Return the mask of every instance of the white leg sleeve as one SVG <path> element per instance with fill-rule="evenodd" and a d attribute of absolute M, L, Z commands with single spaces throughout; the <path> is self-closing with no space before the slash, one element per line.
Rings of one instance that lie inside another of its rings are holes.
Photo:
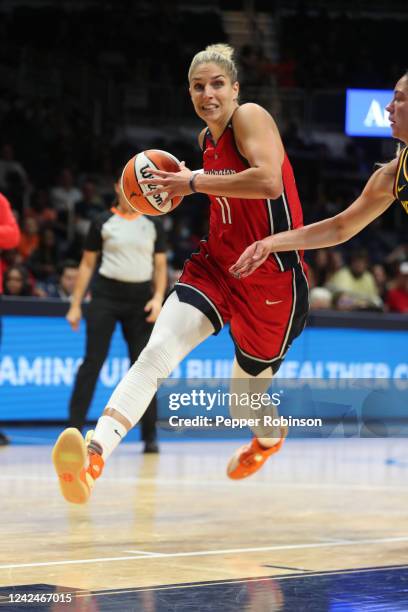
<path fill-rule="evenodd" d="M 200 310 L 189 304 L 180 301 L 174 291 L 165 303 L 155 324 L 149 341 L 145 348 L 112 394 L 107 406 L 116 410 L 134 425 L 140 420 L 158 387 L 158 379 L 165 379 L 185 356 L 194 348 L 214 332 L 214 328 L 210 321 Z"/>

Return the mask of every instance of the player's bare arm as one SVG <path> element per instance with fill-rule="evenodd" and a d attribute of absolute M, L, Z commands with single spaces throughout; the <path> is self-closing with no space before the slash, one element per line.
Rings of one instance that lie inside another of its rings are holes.
<path fill-rule="evenodd" d="M 203 174 L 197 175 L 194 180 L 194 189 L 199 192 L 211 195 L 246 198 L 250 199 L 265 198 L 276 199 L 282 194 L 282 186 L 281 167 L 283 160 L 283 147 L 275 124 L 271 116 L 263 108 L 256 104 L 249 103 L 241 106 L 236 110 L 233 119 L 234 133 L 239 151 L 248 161 L 250 168 L 236 174 L 223 176 Z M 151 172 L 158 178 L 145 181 L 139 181 L 143 184 L 157 184 L 157 189 L 151 191 L 146 195 L 153 195 L 165 191 L 169 194 L 168 200 L 177 195 L 187 195 L 192 193 L 190 182 L 193 173 L 182 164 L 180 173 L 172 173 L 151 169 Z"/>
<path fill-rule="evenodd" d="M 384 212 L 394 202 L 393 186 L 397 164 L 396 158 L 379 169 L 371 176 L 359 197 L 345 210 L 333 217 L 304 227 L 270 236 L 249 246 L 242 254 L 235 264 L 229 269 L 233 275 L 243 278 L 255 271 L 267 258 L 270 253 L 294 250 L 313 249 L 329 247 L 345 242 L 351 238 Z"/>

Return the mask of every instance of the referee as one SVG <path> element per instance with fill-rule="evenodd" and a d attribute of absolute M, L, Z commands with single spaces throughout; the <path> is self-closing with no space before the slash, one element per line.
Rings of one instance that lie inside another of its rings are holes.
<path fill-rule="evenodd" d="M 123 197 L 118 182 L 114 185 L 118 200 L 111 209 L 96 216 L 92 222 L 85 240 L 84 249 L 70 307 L 66 317 L 73 330 L 77 330 L 82 316 L 81 303 L 99 260 L 100 265 L 92 291 L 92 298 L 86 313 L 86 352 L 84 360 L 78 371 L 69 407 L 70 426 L 81 430 L 84 426 L 98 376 L 109 350 L 110 343 L 117 321 L 121 324 L 122 332 L 128 347 L 130 362 L 134 363 L 149 339 L 151 331 L 161 309 L 167 285 L 167 272 L 165 236 L 160 221 L 131 211 Z M 156 437 L 156 424 L 157 412 L 155 395 L 141 422 L 141 433 L 145 453 L 158 452 Z"/>

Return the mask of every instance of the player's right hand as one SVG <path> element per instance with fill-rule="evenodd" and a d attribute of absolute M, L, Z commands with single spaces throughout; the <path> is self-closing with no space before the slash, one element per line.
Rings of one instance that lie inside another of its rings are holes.
<path fill-rule="evenodd" d="M 229 272 L 236 278 L 240 279 L 248 276 L 254 272 L 258 267 L 262 265 L 270 254 L 270 251 L 264 239 L 253 243 L 244 251 L 236 262 L 229 268 Z"/>
<path fill-rule="evenodd" d="M 82 317 L 82 313 L 81 308 L 80 306 L 72 305 L 71 305 L 65 318 L 67 318 L 66 319 L 70 325 L 73 331 L 77 331 L 79 328 L 80 321 Z"/>

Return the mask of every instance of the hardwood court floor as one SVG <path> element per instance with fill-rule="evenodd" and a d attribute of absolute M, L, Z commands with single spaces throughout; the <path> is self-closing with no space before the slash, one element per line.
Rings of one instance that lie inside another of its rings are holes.
<path fill-rule="evenodd" d="M 245 481 L 233 482 L 225 477 L 225 467 L 231 452 L 241 442 L 162 442 L 160 456 L 141 455 L 139 444 L 123 444 L 111 458 L 87 506 L 70 506 L 61 498 L 51 464 L 49 445 L 11 446 L 0 449 L 1 524 L 0 529 L 0 588 L 14 585 L 49 584 L 89 590 L 119 589 L 199 582 L 224 581 L 246 578 L 401 565 L 406 564 L 408 557 L 408 524 L 407 501 L 408 448 L 405 440 L 348 439 L 344 440 L 288 440 L 280 454 L 271 459 L 258 474 Z"/>

